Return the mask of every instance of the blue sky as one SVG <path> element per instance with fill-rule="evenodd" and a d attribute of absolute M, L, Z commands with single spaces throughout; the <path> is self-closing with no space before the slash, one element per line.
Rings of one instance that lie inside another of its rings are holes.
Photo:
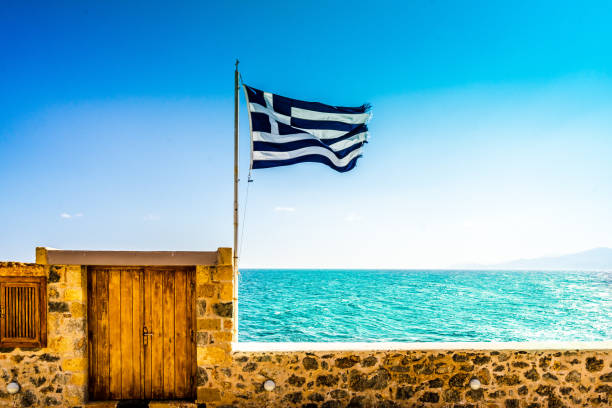
<path fill-rule="evenodd" d="M 233 63 L 238 56 L 246 84 L 295 98 L 349 106 L 372 102 L 371 139 L 355 171 L 340 175 L 321 165 L 309 164 L 255 171 L 247 209 L 242 265 L 248 267 L 434 267 L 567 253 L 600 246 L 612 246 L 612 87 L 612 5 L 608 2 L 466 2 L 423 1 L 403 2 L 266 3 L 182 2 L 178 5 L 150 2 L 67 2 L 55 5 L 8 1 L 0 10 L 0 259 L 32 261 L 36 245 L 70 249 L 205 250 L 232 245 Z M 241 104 L 241 167 L 248 166 L 248 122 L 243 100 Z"/>

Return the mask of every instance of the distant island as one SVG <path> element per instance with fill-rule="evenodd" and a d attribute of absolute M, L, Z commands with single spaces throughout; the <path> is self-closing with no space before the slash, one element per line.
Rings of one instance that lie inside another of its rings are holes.
<path fill-rule="evenodd" d="M 495 264 L 470 264 L 458 265 L 455 267 L 475 269 L 516 269 L 523 270 L 527 269 L 540 270 L 607 270 L 612 271 L 612 248 L 601 247 L 580 252 L 560 256 L 548 257 L 543 257 L 528 259 L 521 259 Z"/>

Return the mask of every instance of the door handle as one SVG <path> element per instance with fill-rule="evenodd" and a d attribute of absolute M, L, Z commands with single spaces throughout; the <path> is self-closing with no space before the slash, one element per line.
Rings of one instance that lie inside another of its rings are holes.
<path fill-rule="evenodd" d="M 143 329 L 143 343 L 145 346 L 149 344 L 148 343 L 147 336 L 153 336 L 154 333 L 152 332 L 153 331 L 149 332 L 146 326 L 144 326 Z"/>

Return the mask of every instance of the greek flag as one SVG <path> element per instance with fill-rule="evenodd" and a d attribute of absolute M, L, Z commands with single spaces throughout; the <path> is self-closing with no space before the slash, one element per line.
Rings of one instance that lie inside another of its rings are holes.
<path fill-rule="evenodd" d="M 370 118 L 369 105 L 363 105 L 359 107 L 337 107 L 315 102 L 301 101 L 266 92 L 244 85 L 250 118 L 252 149 L 252 169 L 282 166 L 305 162 L 316 162 L 324 164 L 339 172 L 345 172 L 353 169 L 362 153 L 362 148 L 368 138 L 367 122 Z"/>

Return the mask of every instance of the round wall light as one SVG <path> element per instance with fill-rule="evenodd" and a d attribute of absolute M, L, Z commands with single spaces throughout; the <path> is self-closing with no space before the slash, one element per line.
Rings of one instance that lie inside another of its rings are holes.
<path fill-rule="evenodd" d="M 266 391 L 272 391 L 274 390 L 276 386 L 274 381 L 272 380 L 268 380 L 264 382 L 263 386 Z"/>
<path fill-rule="evenodd" d="M 478 378 L 474 378 L 470 380 L 469 385 L 472 390 L 476 390 L 480 389 L 481 385 L 481 383 Z"/>
<path fill-rule="evenodd" d="M 20 390 L 20 386 L 17 382 L 13 381 L 8 384 L 7 385 L 6 389 L 9 395 L 10 394 L 15 394 L 19 392 Z"/>

